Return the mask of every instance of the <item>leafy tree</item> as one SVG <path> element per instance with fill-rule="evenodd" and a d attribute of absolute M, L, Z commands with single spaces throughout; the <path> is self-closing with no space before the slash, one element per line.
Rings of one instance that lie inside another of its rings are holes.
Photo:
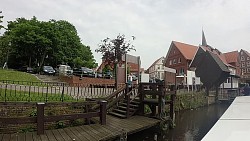
<path fill-rule="evenodd" d="M 4 37 L 8 38 L 11 42 L 11 51 L 9 59 L 9 63 L 12 68 L 17 68 L 23 66 L 40 67 L 44 65 L 50 65 L 55 67 L 59 64 L 68 64 L 72 66 L 81 64 L 91 68 L 95 67 L 95 61 L 92 53 L 89 47 L 82 44 L 79 36 L 78 36 L 76 28 L 73 25 L 66 21 L 61 20 L 59 21 L 53 20 L 47 21 L 39 21 L 35 16 L 29 20 L 23 18 L 19 18 L 14 21 L 8 22 L 8 30 L 4 33 Z"/>
<path fill-rule="evenodd" d="M 130 40 L 126 40 L 125 35 L 120 35 L 120 34 L 114 39 L 107 38 L 103 40 L 102 40 L 100 44 L 99 43 L 99 48 L 94 51 L 101 53 L 103 55 L 102 59 L 109 64 L 113 64 L 117 63 L 115 62 L 116 60 L 118 64 L 122 62 L 122 56 L 128 52 L 132 50 L 135 50 L 134 46 L 132 45 Z M 132 36 L 132 40 L 136 39 L 134 38 L 136 37 Z"/>

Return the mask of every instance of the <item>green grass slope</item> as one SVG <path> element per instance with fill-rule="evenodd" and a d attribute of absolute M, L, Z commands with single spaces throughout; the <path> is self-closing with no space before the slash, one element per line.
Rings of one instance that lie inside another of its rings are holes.
<path fill-rule="evenodd" d="M 28 73 L 22 72 L 11 70 L 6 70 L 0 69 L 0 80 L 6 80 L 21 81 L 27 81 L 36 82 L 40 82 L 40 80 L 39 80 L 33 75 Z"/>

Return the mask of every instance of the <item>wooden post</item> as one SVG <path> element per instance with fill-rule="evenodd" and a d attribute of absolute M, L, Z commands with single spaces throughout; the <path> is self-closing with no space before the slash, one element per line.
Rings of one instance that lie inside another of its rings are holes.
<path fill-rule="evenodd" d="M 102 125 L 106 125 L 106 116 L 107 112 L 106 109 L 107 105 L 107 101 L 100 101 L 100 121 Z"/>
<path fill-rule="evenodd" d="M 41 102 L 39 103 L 37 103 L 37 134 L 39 135 L 44 134 L 44 109 L 45 103 Z"/>
<path fill-rule="evenodd" d="M 126 117 L 128 118 L 129 116 L 129 114 L 130 110 L 129 112 L 130 104 L 130 95 L 127 94 L 130 92 L 127 82 L 126 84 L 125 97 L 126 97 L 127 103 Z M 132 86 L 131 85 L 131 87 L 132 87 Z"/>
<path fill-rule="evenodd" d="M 160 115 L 162 111 L 162 110 L 164 107 L 162 106 L 166 104 L 162 104 L 163 100 L 162 101 L 163 95 L 163 85 L 159 85 L 158 87 L 158 91 L 162 93 L 159 93 L 158 98 L 158 115 Z"/>
<path fill-rule="evenodd" d="M 89 105 L 86 105 L 85 108 L 86 111 L 84 112 L 88 113 L 89 111 Z M 90 124 L 90 118 L 86 118 L 87 125 L 88 124 Z"/>
<path fill-rule="evenodd" d="M 138 89 L 140 103 L 140 109 L 139 107 L 140 111 L 139 109 L 139 114 L 144 115 L 144 102 L 143 104 L 144 96 L 144 92 L 143 94 L 144 88 L 142 87 L 144 87 L 142 83 L 140 83 L 139 86 L 139 91 Z"/>

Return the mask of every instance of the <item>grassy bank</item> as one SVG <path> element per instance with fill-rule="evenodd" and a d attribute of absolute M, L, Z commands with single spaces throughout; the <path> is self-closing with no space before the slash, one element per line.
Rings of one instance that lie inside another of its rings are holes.
<path fill-rule="evenodd" d="M 21 81 L 27 81 L 36 82 L 40 82 L 40 80 L 39 80 L 33 75 L 28 73 L 11 70 L 8 70 L 0 69 L 0 80 L 6 80 Z"/>
<path fill-rule="evenodd" d="M 193 109 L 207 105 L 207 98 L 205 92 L 201 91 L 202 92 L 187 92 L 177 93 L 177 96 L 176 97 L 174 107 L 175 105 L 175 111 L 178 111 L 188 109 Z"/>

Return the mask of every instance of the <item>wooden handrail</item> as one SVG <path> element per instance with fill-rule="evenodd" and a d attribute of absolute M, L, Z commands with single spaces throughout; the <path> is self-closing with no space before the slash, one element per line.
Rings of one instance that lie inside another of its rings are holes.
<path fill-rule="evenodd" d="M 100 117 L 100 123 L 103 125 L 107 124 L 106 123 L 106 114 L 107 102 L 105 101 L 100 101 L 99 104 L 100 110 L 96 112 L 91 112 L 75 114 L 60 115 L 54 116 L 45 116 L 44 113 L 44 107 L 46 106 L 50 106 L 53 104 L 49 103 L 38 103 L 36 104 L 37 108 L 37 116 L 35 117 L 25 117 L 7 118 L 0 118 L 0 123 L 1 125 L 16 124 L 20 124 L 37 123 L 37 135 L 44 134 L 44 123 L 46 122 L 50 122 L 64 120 L 73 120 L 83 118 Z M 8 102 L 7 104 L 5 103 L 4 105 L 16 106 L 25 105 L 24 103 L 18 104 L 16 104 Z M 85 105 L 92 104 L 94 103 L 92 102 L 86 102 Z M 70 105 L 70 103 L 67 103 L 67 105 Z M 77 103 L 72 103 L 73 105 Z M 28 103 L 28 105 L 32 105 L 30 104 Z M 84 103 L 83 101 L 82 105 Z"/>

